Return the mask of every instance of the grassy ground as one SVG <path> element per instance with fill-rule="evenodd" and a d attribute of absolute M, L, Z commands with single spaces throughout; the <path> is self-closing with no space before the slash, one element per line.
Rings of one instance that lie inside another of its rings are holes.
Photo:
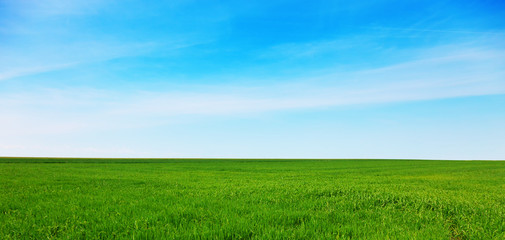
<path fill-rule="evenodd" d="M 228 160 L 124 159 L 37 159 L 1 158 L 0 163 L 0 239 L 88 239 L 92 238 L 159 239 L 192 239 L 196 238 L 215 239 L 333 239 L 337 238 L 396 239 L 505 239 L 505 161 L 430 161 L 346 160 Z"/>

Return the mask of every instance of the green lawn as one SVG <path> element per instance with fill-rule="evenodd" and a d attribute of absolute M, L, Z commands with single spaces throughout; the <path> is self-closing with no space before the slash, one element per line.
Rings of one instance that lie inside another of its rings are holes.
<path fill-rule="evenodd" d="M 505 161 L 425 161 L 403 160 L 266 160 L 144 159 L 42 159 L 0 158 L 0 239 L 94 239 L 98 238 L 145 239 L 331 239 L 345 238 L 388 239 L 505 239 Z"/>

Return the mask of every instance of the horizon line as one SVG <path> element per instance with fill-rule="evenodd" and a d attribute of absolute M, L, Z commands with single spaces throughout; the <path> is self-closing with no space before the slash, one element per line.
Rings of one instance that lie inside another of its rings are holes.
<path fill-rule="evenodd" d="M 125 159 L 126 160 L 391 160 L 432 161 L 505 161 L 505 159 L 497 159 L 493 160 L 487 159 L 449 159 L 427 158 L 238 158 L 222 157 L 224 158 L 216 157 L 154 157 L 37 157 L 15 156 L 0 156 L 0 160 L 3 159 L 69 159 L 75 159 L 79 160 L 92 159 L 117 160 Z"/>

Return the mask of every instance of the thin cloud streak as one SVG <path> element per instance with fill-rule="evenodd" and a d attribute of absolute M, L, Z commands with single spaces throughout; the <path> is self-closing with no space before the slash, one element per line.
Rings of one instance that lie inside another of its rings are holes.
<path fill-rule="evenodd" d="M 111 2 L 109 1 L 91 0 L 76 0 L 72 1 L 60 0 L 21 0 L 17 1 L 7 1 L 7 7 L 15 10 L 15 12 L 26 17 L 37 18 L 51 16 L 82 15 L 93 14 L 104 7 L 106 4 Z"/>
<path fill-rule="evenodd" d="M 25 76 L 42 73 L 63 69 L 77 65 L 78 63 L 66 63 L 64 64 L 60 64 L 44 66 L 38 66 L 23 68 L 14 69 L 2 72 L 0 72 L 0 81 L 8 80 L 11 79 L 19 77 Z"/>
<path fill-rule="evenodd" d="M 177 118 L 193 115 L 235 117 L 289 111 L 320 110 L 341 106 L 378 104 L 498 94 L 505 94 L 505 73 L 502 54 L 499 52 L 471 49 L 432 58 L 413 61 L 380 68 L 356 71 L 340 72 L 322 76 L 315 76 L 308 80 L 290 81 L 286 84 L 246 86 L 234 85 L 209 86 L 206 90 L 198 92 L 192 91 L 192 85 L 187 86 L 186 90 L 174 91 L 167 90 L 133 92 L 127 93 L 110 90 L 85 89 L 47 90 L 36 93 L 13 93 L 0 96 L 1 126 L 10 126 L 2 134 L 49 134 L 95 130 L 139 128 L 148 126 L 175 123 Z"/>
<path fill-rule="evenodd" d="M 176 41 L 161 43 L 162 42 L 125 43 L 121 44 L 113 42 L 89 43 L 80 43 L 62 47 L 61 50 L 50 50 L 57 47 L 52 46 L 45 49 L 38 53 L 31 53 L 20 56 L 12 52 L 0 57 L 0 63 L 4 63 L 0 70 L 0 81 L 4 81 L 20 77 L 61 70 L 82 65 L 102 62 L 129 57 L 140 56 L 155 50 L 162 48 L 166 51 L 176 51 L 182 49 L 189 48 L 203 43 L 201 42 L 194 42 L 180 40 Z M 18 63 L 24 63 L 20 67 Z"/>

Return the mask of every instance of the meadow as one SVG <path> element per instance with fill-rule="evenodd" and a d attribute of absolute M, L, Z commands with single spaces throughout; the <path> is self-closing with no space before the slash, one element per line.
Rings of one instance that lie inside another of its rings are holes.
<path fill-rule="evenodd" d="M 181 159 L 96 159 L 0 158 L 0 239 L 340 239 L 505 239 L 505 161 L 433 161 L 411 160 L 327 160 Z"/>

